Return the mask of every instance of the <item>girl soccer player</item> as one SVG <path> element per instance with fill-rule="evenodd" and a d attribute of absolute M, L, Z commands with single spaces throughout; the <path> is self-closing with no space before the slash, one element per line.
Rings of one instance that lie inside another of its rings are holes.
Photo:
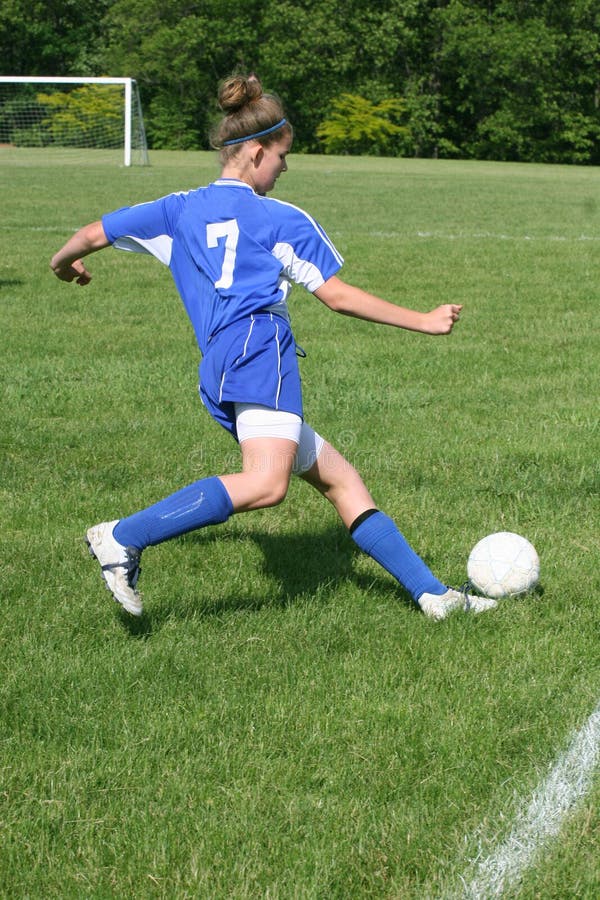
<path fill-rule="evenodd" d="M 257 77 L 233 76 L 220 85 L 219 103 L 224 115 L 212 138 L 222 163 L 221 178 L 207 186 L 112 212 L 79 230 L 52 258 L 51 267 L 60 280 L 86 285 L 92 279 L 81 258 L 108 245 L 152 254 L 169 267 L 192 324 L 201 353 L 200 395 L 211 416 L 234 436 L 241 449 L 241 471 L 201 479 L 131 516 L 93 526 L 87 532 L 87 541 L 114 599 L 132 615 L 142 615 L 142 602 L 137 586 L 142 550 L 200 527 L 224 522 L 233 514 L 277 505 L 284 500 L 292 473 L 301 477 L 332 503 L 357 545 L 376 560 L 402 584 L 425 615 L 440 620 L 457 607 L 479 612 L 496 607 L 496 601 L 449 589 L 430 570 L 409 545 L 392 520 L 377 508 L 359 474 L 338 451 L 304 422 L 297 354 L 286 303 L 292 282 L 302 285 L 334 312 L 431 335 L 449 334 L 460 315 L 461 305 L 445 304 L 425 313 L 403 308 L 343 282 L 337 275 L 344 261 L 324 231 L 310 215 L 295 206 L 266 196 L 287 167 L 286 158 L 292 146 L 292 129 L 276 96 L 265 94 Z"/>

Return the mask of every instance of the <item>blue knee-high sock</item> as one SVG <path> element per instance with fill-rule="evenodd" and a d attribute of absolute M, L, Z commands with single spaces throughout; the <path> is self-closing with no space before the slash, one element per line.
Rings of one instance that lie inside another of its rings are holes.
<path fill-rule="evenodd" d="M 356 519 L 350 528 L 351 536 L 360 548 L 374 559 L 401 583 L 416 601 L 424 593 L 443 594 L 448 588 L 439 581 L 411 547 L 390 518 L 378 510 L 368 510 Z"/>
<path fill-rule="evenodd" d="M 141 550 L 150 545 L 154 545 L 204 526 L 218 524 L 226 521 L 234 511 L 230 497 L 221 481 L 216 477 L 210 477 L 191 484 L 151 506 L 119 521 L 112 532 L 119 544 Z"/>

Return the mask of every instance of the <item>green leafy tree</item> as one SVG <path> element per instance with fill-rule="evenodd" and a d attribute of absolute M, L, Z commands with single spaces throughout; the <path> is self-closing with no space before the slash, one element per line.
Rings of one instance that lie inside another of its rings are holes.
<path fill-rule="evenodd" d="M 332 0 L 310 0 L 300 3 L 289 0 L 265 0 L 260 29 L 261 44 L 256 67 L 268 86 L 272 86 L 282 96 L 287 111 L 294 125 L 295 148 L 317 153 L 321 148 L 315 131 L 327 114 L 332 100 L 344 90 L 353 90 L 360 57 L 356 48 L 356 36 L 358 4 L 350 0 L 345 4 Z"/>
<path fill-rule="evenodd" d="M 333 102 L 330 114 L 318 127 L 316 132 L 322 143 L 326 153 L 338 154 L 342 153 L 370 155 L 382 155 L 391 154 L 394 149 L 394 139 L 407 131 L 398 122 L 404 108 L 402 101 L 397 98 L 390 98 L 376 104 L 360 96 L 344 93 Z"/>
<path fill-rule="evenodd" d="M 103 62 L 105 69 L 130 74 L 138 80 L 144 111 L 146 128 L 151 146 L 175 149 L 191 149 L 207 146 L 207 135 L 211 121 L 215 114 L 215 97 L 218 81 L 237 67 L 254 66 L 257 50 L 257 26 L 260 4 L 251 0 L 242 5 L 231 0 L 206 0 L 202 3 L 190 3 L 185 0 L 115 0 L 105 20 L 107 44 Z"/>
<path fill-rule="evenodd" d="M 444 38 L 437 59 L 445 86 L 442 108 L 446 136 L 460 149 L 461 155 L 479 158 L 551 162 L 597 162 L 599 129 L 598 90 L 600 9 L 585 0 L 558 4 L 554 2 L 520 3 L 515 0 L 493 3 L 476 0 L 453 0 L 436 14 Z"/>
<path fill-rule="evenodd" d="M 123 93 L 121 87 L 114 85 L 84 85 L 67 92 L 44 93 L 40 92 L 33 95 L 30 88 L 27 94 L 21 94 L 4 104 L 0 112 L 0 125 L 5 127 L 12 143 L 18 146 L 43 147 L 55 144 L 62 147 L 92 145 L 97 132 L 104 147 L 120 147 L 123 142 Z M 25 116 L 31 124 L 27 126 L 20 124 Z"/>
<path fill-rule="evenodd" d="M 368 99 L 375 107 L 390 98 L 403 98 L 402 131 L 372 140 L 368 131 L 351 146 L 416 156 L 443 156 L 587 163 L 600 163 L 600 0 L 379 0 L 247 0 L 243 5 L 236 0 L 2 0 L 0 5 L 0 51 L 4 73 L 40 75 L 130 75 L 138 80 L 150 146 L 170 148 L 206 148 L 210 124 L 216 114 L 215 97 L 219 80 L 237 68 L 257 71 L 266 87 L 281 94 L 295 130 L 295 149 L 319 153 L 328 145 L 318 137 L 317 128 L 329 118 L 333 104 L 344 94 Z"/>
<path fill-rule="evenodd" d="M 91 142 L 100 122 L 102 122 L 103 144 L 108 147 L 119 147 L 123 141 L 123 104 L 122 89 L 116 85 L 107 85 L 102 88 L 96 85 L 85 85 L 66 93 L 61 92 L 50 94 L 39 93 L 36 98 L 46 113 L 39 126 L 48 137 L 48 142 L 61 146 L 78 146 Z"/>
<path fill-rule="evenodd" d="M 60 76 L 72 74 L 82 76 L 98 74 L 99 56 L 104 45 L 103 16 L 111 5 L 112 0 L 3 0 L 0 4 L 0 54 L 2 75 L 21 75 Z"/>

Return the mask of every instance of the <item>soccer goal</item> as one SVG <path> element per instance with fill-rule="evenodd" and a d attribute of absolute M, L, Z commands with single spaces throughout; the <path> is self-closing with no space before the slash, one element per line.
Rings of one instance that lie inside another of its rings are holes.
<path fill-rule="evenodd" d="M 140 98 L 136 82 L 131 78 L 94 78 L 14 76 L 0 76 L 0 145 L 35 148 L 120 149 L 124 166 L 148 164 L 148 153 Z"/>

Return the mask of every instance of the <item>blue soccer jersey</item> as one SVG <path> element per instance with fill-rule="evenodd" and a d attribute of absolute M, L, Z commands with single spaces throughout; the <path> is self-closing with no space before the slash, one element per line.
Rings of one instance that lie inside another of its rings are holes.
<path fill-rule="evenodd" d="M 249 185 L 233 179 L 220 179 L 210 185 L 185 193 L 175 193 L 155 201 L 117 210 L 104 216 L 102 220 L 107 239 L 117 248 L 152 254 L 169 267 L 194 329 L 201 352 L 205 354 L 210 340 L 225 328 L 263 310 L 287 318 L 287 297 L 294 282 L 313 292 L 340 269 L 343 260 L 319 224 L 302 210 L 288 203 L 257 195 Z"/>

